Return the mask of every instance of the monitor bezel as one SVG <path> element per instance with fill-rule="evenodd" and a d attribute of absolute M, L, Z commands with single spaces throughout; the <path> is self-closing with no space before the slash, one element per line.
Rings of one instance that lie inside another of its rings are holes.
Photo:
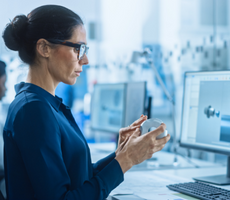
<path fill-rule="evenodd" d="M 203 73 L 207 73 L 224 72 L 222 73 L 226 72 L 230 73 L 230 70 L 216 70 L 208 71 L 210 70 L 205 70 L 203 71 L 188 71 L 184 72 L 184 79 L 183 84 L 184 86 L 183 91 L 182 108 L 181 120 L 180 133 L 179 143 L 180 147 L 190 148 L 200 150 L 209 151 L 207 152 L 217 153 L 221 154 L 230 155 L 230 148 L 229 146 L 229 151 L 225 150 L 224 150 L 221 148 L 215 147 L 211 147 L 203 146 L 196 144 L 191 144 L 183 142 L 182 143 L 181 137 L 182 139 L 182 126 L 184 109 L 185 91 L 185 87 L 186 75 L 190 73 L 196 74 Z"/>

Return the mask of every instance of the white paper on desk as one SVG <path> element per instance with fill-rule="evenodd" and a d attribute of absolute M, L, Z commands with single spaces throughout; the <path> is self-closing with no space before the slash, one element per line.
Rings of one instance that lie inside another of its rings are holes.
<path fill-rule="evenodd" d="M 177 177 L 172 175 L 168 176 L 162 172 L 158 174 L 156 171 L 135 171 L 131 172 L 125 173 L 124 182 L 119 185 L 116 189 L 112 191 L 110 195 L 121 194 L 134 194 L 140 197 L 147 199 L 155 199 L 160 200 L 161 196 L 164 199 L 183 199 L 181 198 L 177 198 L 177 197 L 173 195 L 173 191 L 169 190 L 166 186 L 167 185 L 180 182 L 189 181 L 186 179 Z"/>
<path fill-rule="evenodd" d="M 186 200 L 186 199 L 179 197 L 176 196 L 171 194 L 165 194 L 161 195 L 149 193 L 150 194 L 146 193 L 142 195 L 141 198 L 143 198 L 147 200 Z"/>
<path fill-rule="evenodd" d="M 150 192 L 138 193 L 138 196 L 147 200 L 186 200 L 186 199 L 179 197 L 173 194 L 175 193 L 176 193 L 176 192 L 165 189 L 157 191 L 153 192 Z"/>
<path fill-rule="evenodd" d="M 162 178 L 162 179 L 166 179 L 171 182 L 176 184 L 177 183 L 186 182 L 190 182 L 193 180 L 186 178 L 185 178 L 178 176 L 170 174 L 165 173 L 163 170 L 161 171 L 154 171 L 154 174 Z"/>
<path fill-rule="evenodd" d="M 135 193 L 131 190 L 127 189 L 123 189 L 117 188 L 118 189 L 114 189 L 110 194 L 111 196 L 116 195 L 130 195 Z"/>

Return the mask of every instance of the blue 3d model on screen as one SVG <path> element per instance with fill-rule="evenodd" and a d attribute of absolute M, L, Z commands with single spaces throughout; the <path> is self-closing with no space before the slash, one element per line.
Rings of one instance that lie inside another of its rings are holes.
<path fill-rule="evenodd" d="M 217 116 L 219 119 L 220 111 L 215 111 L 215 110 L 211 105 L 209 106 L 204 109 L 204 114 L 208 117 L 206 118 L 214 117 L 216 114 L 216 118 Z"/>

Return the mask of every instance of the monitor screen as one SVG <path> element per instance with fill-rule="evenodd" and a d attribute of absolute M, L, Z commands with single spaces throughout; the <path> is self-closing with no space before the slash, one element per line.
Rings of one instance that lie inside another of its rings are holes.
<path fill-rule="evenodd" d="M 140 117 L 141 114 L 144 114 L 145 95 L 146 89 L 146 82 L 132 82 L 128 83 L 104 84 L 97 84 L 94 86 L 94 90 L 91 101 L 91 128 L 94 130 L 105 131 L 115 133 L 119 133 L 120 128 L 130 125 L 133 122 Z"/>
<path fill-rule="evenodd" d="M 181 146 L 203 150 L 230 155 L 230 71 L 210 71 L 206 72 L 186 72 L 185 75 L 184 87 L 183 108 L 182 114 L 181 129 L 180 144 Z"/>
<path fill-rule="evenodd" d="M 108 130 L 112 132 L 117 132 L 123 124 L 121 123 L 123 122 L 124 102 L 125 97 L 124 96 L 124 91 L 125 85 L 123 84 L 97 84 L 94 86 L 94 90 L 91 103 L 91 126 L 93 129 L 104 130 Z"/>

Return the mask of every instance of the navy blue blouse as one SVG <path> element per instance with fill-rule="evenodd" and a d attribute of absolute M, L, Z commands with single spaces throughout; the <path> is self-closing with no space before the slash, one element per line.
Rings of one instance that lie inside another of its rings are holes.
<path fill-rule="evenodd" d="M 22 200 L 32 199 L 51 200 L 56 200 L 60 199 L 71 200 L 75 199 L 80 200 L 101 200 L 106 198 L 112 190 L 122 182 L 124 177 L 119 164 L 115 158 L 115 153 L 112 154 L 94 164 L 91 163 L 90 151 L 86 141 L 75 121 L 71 113 L 70 109 L 63 104 L 61 99 L 56 96 L 55 97 L 43 89 L 33 84 L 23 82 L 15 86 L 16 92 L 16 96 L 9 108 L 8 114 L 4 128 L 4 146 L 5 154 L 4 159 L 7 196 L 9 200 L 13 199 Z"/>

